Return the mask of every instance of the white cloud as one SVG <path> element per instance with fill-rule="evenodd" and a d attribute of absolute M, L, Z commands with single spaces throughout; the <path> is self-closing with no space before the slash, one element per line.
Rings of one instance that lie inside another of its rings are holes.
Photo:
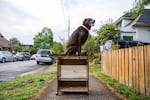
<path fill-rule="evenodd" d="M 41 31 L 43 27 L 47 27 L 51 28 L 54 34 L 54 39 L 59 42 L 59 37 L 64 37 L 66 38 L 68 33 L 67 33 L 66 29 L 67 27 L 64 21 L 64 17 L 62 11 L 61 0 L 1 0 L 0 3 L 0 32 L 8 39 L 13 37 L 17 37 L 20 41 L 26 44 L 33 44 L 33 40 L 34 35 Z M 80 25 L 81 25 L 83 19 L 87 17 L 91 17 L 95 19 L 96 20 L 96 24 L 95 28 L 98 28 L 102 21 L 104 22 L 110 18 L 112 18 L 115 20 L 120 17 L 123 13 L 125 11 L 127 11 L 132 8 L 132 5 L 134 0 L 127 0 L 125 1 L 119 0 L 71 0 L 62 0 L 63 5 L 65 14 L 65 18 L 66 22 L 70 17 L 71 32 Z"/>

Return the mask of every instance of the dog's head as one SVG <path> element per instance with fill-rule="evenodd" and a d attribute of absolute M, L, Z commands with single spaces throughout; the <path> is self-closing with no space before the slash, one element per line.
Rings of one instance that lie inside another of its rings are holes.
<path fill-rule="evenodd" d="M 91 29 L 92 26 L 94 26 L 95 22 L 96 21 L 91 18 L 87 18 L 85 19 L 84 20 L 82 24 L 88 28 L 89 29 Z"/>

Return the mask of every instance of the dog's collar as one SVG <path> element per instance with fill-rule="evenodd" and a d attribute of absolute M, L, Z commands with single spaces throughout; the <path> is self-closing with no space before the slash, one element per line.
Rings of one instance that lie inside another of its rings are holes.
<path fill-rule="evenodd" d="M 87 26 L 82 25 L 81 24 L 82 27 L 88 31 L 90 30 L 86 27 Z"/>

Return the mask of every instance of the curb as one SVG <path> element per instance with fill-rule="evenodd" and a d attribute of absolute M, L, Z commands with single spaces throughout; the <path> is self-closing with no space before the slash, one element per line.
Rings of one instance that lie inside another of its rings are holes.
<path fill-rule="evenodd" d="M 107 84 L 104 80 L 99 77 L 98 76 L 98 75 L 94 73 L 91 73 L 89 74 L 96 78 L 99 82 L 101 82 L 104 86 L 105 87 L 113 93 L 121 100 L 128 100 L 126 96 L 124 95 L 119 94 L 116 89 L 115 89 L 111 86 Z"/>

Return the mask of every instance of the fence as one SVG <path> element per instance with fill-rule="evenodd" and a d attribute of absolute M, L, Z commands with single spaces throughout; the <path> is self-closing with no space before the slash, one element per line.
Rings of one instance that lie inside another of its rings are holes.
<path fill-rule="evenodd" d="M 116 50 L 108 51 L 102 53 L 102 66 L 104 73 L 105 73 L 110 76 L 114 78 L 119 81 L 119 82 L 135 89 L 141 92 L 141 93 L 145 93 L 149 95 L 150 95 L 150 46 L 141 46 L 139 47 L 129 48 Z"/>

